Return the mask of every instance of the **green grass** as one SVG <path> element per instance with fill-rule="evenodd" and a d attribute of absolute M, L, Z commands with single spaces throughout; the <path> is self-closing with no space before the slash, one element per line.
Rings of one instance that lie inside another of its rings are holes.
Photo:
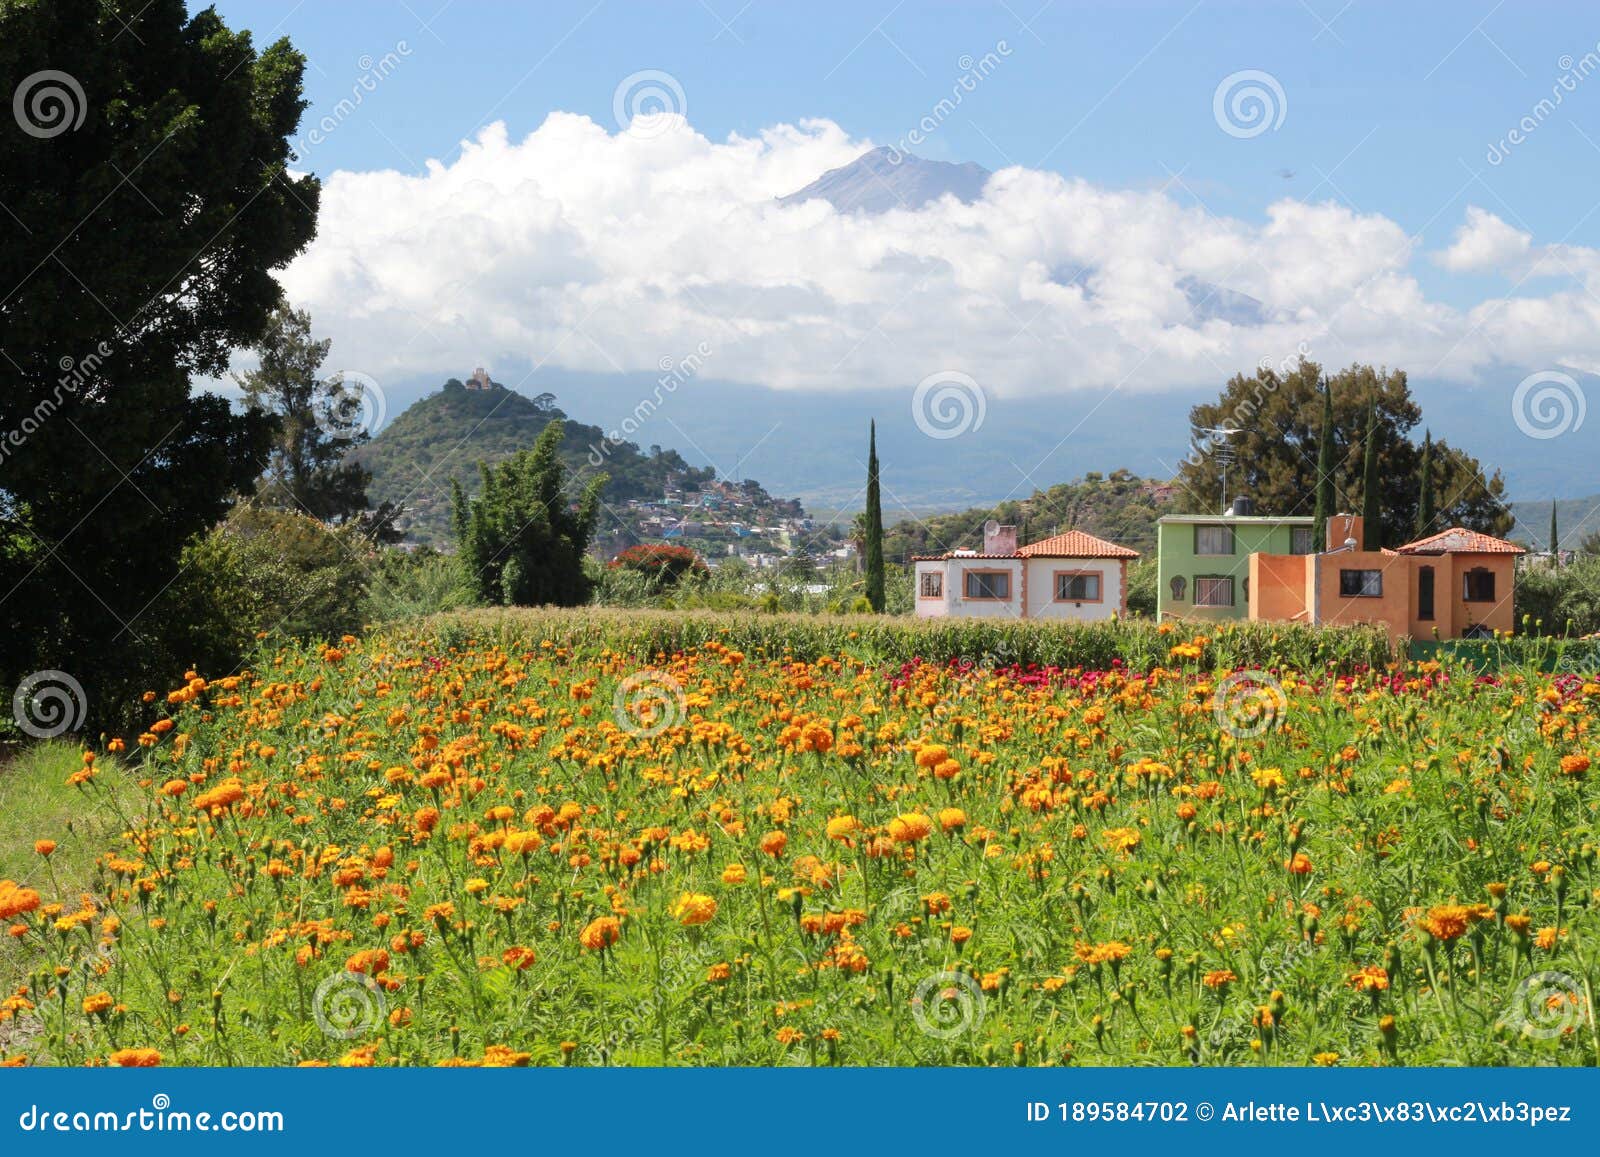
<path fill-rule="evenodd" d="M 94 859 L 112 845 L 123 826 L 115 806 L 137 790 L 126 770 L 112 760 L 101 758 L 99 782 L 108 790 L 92 797 L 65 783 L 68 776 L 82 766 L 81 747 L 75 744 L 43 742 L 0 761 L 0 878 L 34 887 L 48 898 L 71 897 L 93 890 Z M 0 937 L 0 995 L 28 982 L 31 972 L 42 962 L 36 953 L 9 936 Z M 28 1021 L 0 1024 L 0 1048 L 17 1049 L 21 1040 L 32 1034 Z M 58 845 L 48 862 L 34 851 L 34 842 L 43 834 L 55 839 Z"/>

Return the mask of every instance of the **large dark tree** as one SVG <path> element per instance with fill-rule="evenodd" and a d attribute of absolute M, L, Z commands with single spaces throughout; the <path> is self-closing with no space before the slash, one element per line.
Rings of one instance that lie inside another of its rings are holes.
<path fill-rule="evenodd" d="M 1241 430 L 1231 438 L 1238 459 L 1230 469 L 1230 489 L 1253 496 L 1259 514 L 1314 514 L 1324 399 L 1319 365 L 1304 359 L 1286 375 L 1267 369 L 1231 379 L 1218 401 L 1191 408 L 1192 437 L 1202 445 L 1205 429 L 1227 425 Z M 1392 546 L 1410 540 L 1417 522 L 1420 449 L 1408 436 L 1421 421 L 1421 410 L 1411 396 L 1404 373 L 1356 365 L 1329 376 L 1333 414 L 1331 447 L 1335 501 L 1340 512 L 1359 511 L 1367 408 L 1375 405 L 1382 543 Z M 1438 502 L 1435 526 L 1461 525 L 1491 534 L 1504 534 L 1513 524 L 1499 471 L 1487 475 L 1476 459 L 1438 439 L 1433 442 L 1433 472 Z M 1180 472 L 1179 499 L 1193 511 L 1214 511 L 1221 505 L 1220 467 L 1211 455 L 1186 460 Z"/>
<path fill-rule="evenodd" d="M 879 464 L 876 449 L 874 420 L 869 426 L 869 448 L 865 519 L 865 596 L 874 612 L 882 613 L 885 607 L 885 584 L 884 535 L 880 489 Z"/>
<path fill-rule="evenodd" d="M 455 528 L 459 554 L 477 594 L 483 601 L 495 604 L 573 606 L 588 600 L 592 585 L 582 564 L 594 531 L 605 474 L 591 479 L 575 502 L 568 492 L 567 472 L 559 453 L 563 435 L 563 421 L 555 419 L 546 426 L 533 447 L 493 467 L 481 465 L 481 492 L 469 501 L 458 481 L 453 487 Z"/>
<path fill-rule="evenodd" d="M 0 374 L 0 690 L 38 668 L 64 669 L 86 687 L 91 712 L 108 718 L 126 682 L 162 662 L 157 598 L 176 576 L 184 541 L 219 519 L 261 471 L 270 425 L 261 414 L 235 413 L 223 397 L 191 391 L 191 375 L 221 376 L 231 350 L 257 341 L 281 295 L 273 274 L 304 248 L 314 233 L 320 186 L 314 178 L 288 176 L 289 143 L 300 119 L 303 58 L 284 40 L 261 51 L 209 8 L 190 17 L 182 0 L 0 0 L 0 92 L 15 113 L 0 122 Z"/>

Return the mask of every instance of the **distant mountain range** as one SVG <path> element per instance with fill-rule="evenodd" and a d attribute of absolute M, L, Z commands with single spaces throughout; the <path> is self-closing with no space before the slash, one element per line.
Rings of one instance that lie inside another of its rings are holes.
<path fill-rule="evenodd" d="M 1586 497 L 1557 501 L 1556 506 L 1559 549 L 1575 550 L 1591 535 L 1600 534 L 1600 493 Z M 1510 538 L 1539 551 L 1548 550 L 1551 501 L 1523 501 L 1510 504 L 1517 523 L 1509 533 Z"/>

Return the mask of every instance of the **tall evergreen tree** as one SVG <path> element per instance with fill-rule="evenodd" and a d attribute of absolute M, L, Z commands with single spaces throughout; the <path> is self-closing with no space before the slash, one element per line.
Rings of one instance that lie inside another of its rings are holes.
<path fill-rule="evenodd" d="M 1383 537 L 1382 526 L 1382 497 L 1379 478 L 1379 427 L 1376 406 L 1369 406 L 1366 429 L 1362 484 L 1363 550 L 1374 551 L 1381 549 Z"/>
<path fill-rule="evenodd" d="M 1433 525 L 1436 515 L 1437 497 L 1435 491 L 1433 452 L 1433 445 L 1430 430 L 1425 432 L 1425 438 L 1420 468 L 1418 511 L 1413 538 L 1418 539 L 1426 537 L 1433 532 Z"/>
<path fill-rule="evenodd" d="M 584 557 L 593 536 L 605 474 L 589 481 L 573 508 L 567 492 L 567 470 L 559 454 L 564 428 L 562 420 L 551 421 L 532 447 L 495 466 L 480 465 L 481 493 L 469 501 L 458 482 L 453 484 L 454 523 L 458 537 L 458 552 L 479 598 L 491 604 L 573 606 L 587 601 L 593 587 L 584 567 Z"/>
<path fill-rule="evenodd" d="M 1559 540 L 1557 505 L 1557 501 L 1553 499 L 1550 518 L 1549 545 L 1553 563 L 1559 566 Z"/>
<path fill-rule="evenodd" d="M 1326 549 L 1327 520 L 1337 511 L 1333 510 L 1336 501 L 1333 474 L 1335 467 L 1334 440 L 1334 414 L 1331 382 L 1324 376 L 1322 385 L 1323 407 L 1317 438 L 1318 448 L 1315 508 L 1312 538 L 1315 550 L 1320 551 Z"/>
<path fill-rule="evenodd" d="M 869 426 L 869 459 L 865 517 L 866 597 L 874 612 L 881 613 L 885 610 L 885 568 L 883 546 L 883 528 L 880 489 L 879 467 L 875 439 L 875 420 Z"/>

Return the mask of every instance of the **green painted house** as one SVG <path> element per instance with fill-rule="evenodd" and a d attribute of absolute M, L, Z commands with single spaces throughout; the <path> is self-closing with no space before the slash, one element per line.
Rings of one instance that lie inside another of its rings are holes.
<path fill-rule="evenodd" d="M 1284 554 L 1311 554 L 1314 519 L 1309 516 L 1263 516 L 1232 512 L 1215 515 L 1192 514 L 1163 516 L 1158 522 L 1158 619 L 1177 617 L 1208 621 L 1247 618 L 1249 560 L 1251 553 Z M 1234 509 L 1247 508 L 1242 501 Z"/>

